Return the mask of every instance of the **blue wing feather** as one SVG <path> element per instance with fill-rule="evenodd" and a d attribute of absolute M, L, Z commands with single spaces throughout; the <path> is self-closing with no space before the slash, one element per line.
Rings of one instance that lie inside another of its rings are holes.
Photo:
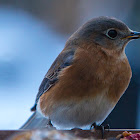
<path fill-rule="evenodd" d="M 58 77 L 60 71 L 68 66 L 70 66 L 72 64 L 74 56 L 75 50 L 69 49 L 71 50 L 63 51 L 61 52 L 52 65 L 44 78 L 39 88 L 39 89 L 38 93 L 36 97 L 35 104 L 31 109 L 31 111 L 35 111 L 36 110 L 36 106 L 39 99 L 41 95 L 47 91 L 59 80 Z"/>

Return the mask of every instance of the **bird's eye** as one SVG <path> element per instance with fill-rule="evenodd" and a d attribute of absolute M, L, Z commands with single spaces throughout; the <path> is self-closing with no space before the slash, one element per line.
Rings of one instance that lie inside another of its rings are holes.
<path fill-rule="evenodd" d="M 117 36 L 117 31 L 114 29 L 109 29 L 106 34 L 110 39 L 115 39 Z"/>

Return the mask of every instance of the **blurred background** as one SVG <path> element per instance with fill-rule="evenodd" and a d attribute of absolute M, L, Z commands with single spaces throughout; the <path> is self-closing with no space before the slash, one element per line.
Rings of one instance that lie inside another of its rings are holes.
<path fill-rule="evenodd" d="M 18 129 L 28 118 L 31 114 L 30 109 L 33 105 L 40 84 L 47 71 L 54 60 L 63 48 L 67 39 L 78 27 L 90 19 L 99 16 L 113 16 L 125 22 L 131 29 L 140 31 L 140 0 L 108 0 L 104 1 L 100 0 L 39 0 L 0 0 L 0 129 Z M 112 128 L 140 128 L 140 40 L 130 42 L 126 49 L 126 52 L 133 71 L 133 76 L 128 89 L 104 123 L 109 123 Z"/>

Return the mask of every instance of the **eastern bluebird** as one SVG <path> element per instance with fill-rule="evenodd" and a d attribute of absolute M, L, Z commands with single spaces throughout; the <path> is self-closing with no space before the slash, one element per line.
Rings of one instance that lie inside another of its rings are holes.
<path fill-rule="evenodd" d="M 127 58 L 125 52 L 125 47 L 130 40 L 136 39 L 140 38 L 140 32 L 136 32 L 129 29 L 123 22 L 118 20 L 114 18 L 104 17 L 99 17 L 91 20 L 82 26 L 68 39 L 64 48 L 58 56 L 48 71 L 43 80 L 40 86 L 36 99 L 34 107 L 32 109 L 34 112 L 27 122 L 23 125 L 22 129 L 29 129 L 46 127 L 49 119 L 51 123 L 56 129 L 69 130 L 74 128 L 89 129 L 91 125 L 95 123 L 99 125 L 103 122 L 113 109 L 117 103 L 120 98 L 128 87 L 132 74 L 130 66 Z"/>

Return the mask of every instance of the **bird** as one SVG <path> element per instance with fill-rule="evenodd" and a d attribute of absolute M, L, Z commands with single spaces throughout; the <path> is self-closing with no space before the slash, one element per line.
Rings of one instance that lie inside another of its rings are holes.
<path fill-rule="evenodd" d="M 21 128 L 22 129 L 28 129 L 45 128 L 48 124 L 52 124 L 52 126 L 59 130 L 70 130 L 76 128 L 85 130 L 89 130 L 93 123 L 100 126 L 114 108 L 119 100 L 126 90 L 130 82 L 132 75 L 131 68 L 125 53 L 125 49 L 129 41 L 140 38 L 140 32 L 133 31 L 123 22 L 113 17 L 101 16 L 90 20 L 80 27 L 77 31 L 72 34 L 66 42 L 65 47 L 55 60 L 46 74 L 39 88 L 38 93 L 36 97 L 35 104 L 32 108 L 33 114 Z"/>

